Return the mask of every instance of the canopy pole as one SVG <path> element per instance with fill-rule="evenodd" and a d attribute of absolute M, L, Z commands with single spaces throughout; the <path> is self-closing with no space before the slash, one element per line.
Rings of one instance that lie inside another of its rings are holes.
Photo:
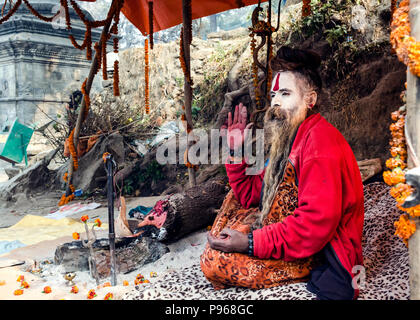
<path fill-rule="evenodd" d="M 190 45 L 192 40 L 190 37 L 192 33 L 191 26 L 192 22 L 192 18 L 190 10 L 191 6 L 191 0 L 182 0 L 183 7 L 182 11 L 183 19 L 183 47 L 185 60 L 185 64 L 187 72 L 189 73 L 191 72 L 190 67 Z M 192 119 L 192 91 L 191 84 L 184 74 L 184 99 L 185 115 L 187 123 L 187 127 L 193 128 Z M 188 172 L 190 187 L 196 186 L 195 169 L 192 167 L 188 167 Z M 187 129 L 187 161 L 188 157 L 189 148 L 193 142 L 190 139 L 190 135 Z"/>
<path fill-rule="evenodd" d="M 80 131 L 84 113 L 85 113 L 86 105 L 85 99 L 82 99 L 82 103 L 78 113 L 78 117 L 76 123 L 74 135 L 74 146 L 77 154 L 77 148 L 79 140 Z M 91 65 L 89 74 L 86 83 L 86 95 L 89 95 L 92 85 L 95 76 L 99 66 L 99 60 L 98 53 L 96 52 Z M 99 47 L 101 47 L 104 38 L 106 42 L 107 37 L 106 36 L 108 33 L 115 14 L 115 11 L 118 6 L 113 3 L 119 0 L 114 0 L 110 7 L 107 18 L 110 14 L 112 15 L 106 22 L 102 30 L 101 37 L 99 41 Z M 74 169 L 73 164 L 73 157 L 74 156 L 70 155 L 70 160 L 68 170 L 68 177 L 66 191 L 66 196 L 69 196 L 72 192 L 70 188 L 72 181 Z M 113 12 L 110 11 L 113 10 Z"/>
<path fill-rule="evenodd" d="M 407 103 L 406 126 L 406 130 L 407 140 L 411 140 L 412 152 L 408 152 L 408 160 L 407 162 L 409 170 L 419 165 L 420 151 L 420 78 L 413 74 L 407 67 Z M 410 300 L 420 300 L 420 217 L 410 217 L 410 219 L 416 223 L 416 232 L 408 239 L 409 261 L 410 271 L 409 275 L 410 281 Z M 410 0 L 410 5 L 409 18 L 411 29 L 411 36 L 420 42 L 420 0 Z"/>

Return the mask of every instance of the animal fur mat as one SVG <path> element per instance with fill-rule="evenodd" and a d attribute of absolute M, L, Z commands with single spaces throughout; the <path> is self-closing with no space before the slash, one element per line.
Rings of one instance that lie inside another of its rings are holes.
<path fill-rule="evenodd" d="M 375 182 L 364 186 L 365 208 L 365 219 L 362 246 L 363 246 L 364 264 L 366 272 L 364 287 L 360 288 L 359 300 L 380 300 L 395 299 L 404 300 L 409 299 L 409 278 L 408 251 L 401 239 L 394 235 L 395 230 L 394 223 L 402 213 L 396 208 L 395 201 L 389 194 L 390 187 L 382 182 Z M 205 278 L 198 262 L 191 267 L 187 267 L 167 274 L 160 280 L 151 284 L 139 286 L 124 295 L 123 300 L 243 300 L 258 300 L 262 299 L 281 300 L 311 300 L 317 297 L 306 289 L 306 283 L 297 283 L 266 289 L 254 290 L 236 287 L 215 291 L 212 286 Z"/>

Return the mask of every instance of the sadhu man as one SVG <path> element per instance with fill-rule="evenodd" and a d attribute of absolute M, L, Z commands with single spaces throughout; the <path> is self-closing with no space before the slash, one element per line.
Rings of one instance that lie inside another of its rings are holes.
<path fill-rule="evenodd" d="M 320 57 L 314 52 L 282 47 L 272 61 L 273 78 L 271 90 L 271 104 L 264 115 L 264 143 L 269 147 L 268 160 L 263 172 L 258 175 L 248 175 L 244 172 L 248 166 L 245 159 L 236 159 L 231 156 L 226 167 L 231 190 L 226 197 L 212 228 L 208 235 L 208 243 L 201 257 L 201 267 L 206 277 L 216 289 L 232 286 L 255 288 L 266 288 L 299 281 L 307 281 L 307 289 L 317 295 L 317 299 L 355 299 L 358 295 L 358 288 L 353 279 L 357 273 L 354 267 L 363 265 L 361 242 L 364 217 L 363 186 L 359 169 L 354 154 L 342 134 L 316 111 L 318 98 L 323 85 L 317 69 L 320 65 Z M 227 139 L 230 149 L 236 149 L 233 128 L 241 128 L 241 134 L 252 125 L 246 123 L 246 107 L 240 105 L 236 107 L 234 118 L 229 114 Z"/>

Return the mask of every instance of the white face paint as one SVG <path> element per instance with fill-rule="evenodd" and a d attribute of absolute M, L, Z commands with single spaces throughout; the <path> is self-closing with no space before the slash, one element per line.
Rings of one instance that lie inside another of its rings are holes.
<path fill-rule="evenodd" d="M 293 74 L 294 73 L 287 71 L 277 73 L 273 79 L 272 83 L 271 92 L 271 107 L 279 107 L 285 110 L 291 111 L 297 107 L 304 107 L 305 103 L 302 95 L 298 86 L 299 79 Z"/>

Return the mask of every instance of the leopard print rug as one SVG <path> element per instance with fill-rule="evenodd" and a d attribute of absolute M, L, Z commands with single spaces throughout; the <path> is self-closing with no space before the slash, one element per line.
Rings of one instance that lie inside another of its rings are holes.
<path fill-rule="evenodd" d="M 409 281 L 408 250 L 401 240 L 394 235 L 395 229 L 393 223 L 399 218 L 400 212 L 396 207 L 394 199 L 389 194 L 390 187 L 382 182 L 375 182 L 364 186 L 365 208 L 364 234 L 362 243 L 364 256 L 365 276 L 364 286 L 360 285 L 360 291 L 359 300 L 385 300 L 392 299 L 405 300 L 409 298 Z M 306 283 L 297 283 L 265 289 L 251 289 L 235 287 L 215 291 L 210 283 L 206 279 L 201 270 L 199 261 L 192 266 L 168 273 L 156 282 L 137 287 L 123 296 L 123 300 L 271 300 L 313 300 L 317 297 L 306 289 Z"/>

